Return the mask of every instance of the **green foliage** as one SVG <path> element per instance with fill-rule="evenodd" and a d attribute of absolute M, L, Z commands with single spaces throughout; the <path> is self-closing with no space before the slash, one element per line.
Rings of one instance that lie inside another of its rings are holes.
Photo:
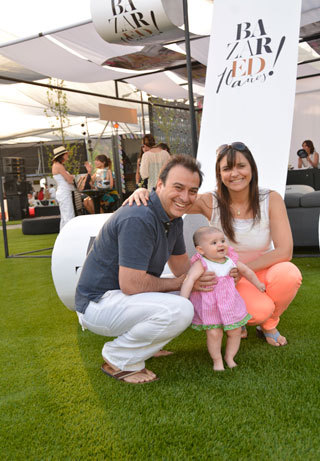
<path fill-rule="evenodd" d="M 152 105 L 151 127 L 152 133 L 155 136 L 156 142 L 164 142 L 168 144 L 172 153 L 191 153 L 190 115 L 188 110 L 181 109 L 189 106 L 175 102 L 168 102 L 159 98 L 150 97 L 148 102 L 154 103 L 160 103 L 164 105 L 176 106 L 176 108 Z"/>
<path fill-rule="evenodd" d="M 61 145 L 64 145 L 69 152 L 70 152 L 68 160 L 64 165 L 67 170 L 72 174 L 78 174 L 80 170 L 80 162 L 75 155 L 78 151 L 79 146 L 75 143 L 69 143 L 66 139 L 66 128 L 70 125 L 70 121 L 68 117 L 69 110 L 68 105 L 67 95 L 65 91 L 63 91 L 64 81 L 56 79 L 50 78 L 48 84 L 59 88 L 48 88 L 46 94 L 47 95 L 48 107 L 44 109 L 44 113 L 50 120 L 50 127 L 59 133 L 61 140 Z M 53 154 L 52 149 L 47 146 L 46 147 L 49 159 L 49 169 L 52 165 Z"/>
<path fill-rule="evenodd" d="M 279 328 L 288 338 L 289 346 L 275 348 L 256 338 L 254 328 L 249 326 L 249 338 L 243 341 L 236 361 L 240 364 L 237 369 L 214 373 L 206 347 L 205 333 L 188 329 L 166 347 L 174 352 L 173 356 L 149 359 L 147 366 L 159 375 L 159 382 L 142 385 L 125 384 L 109 378 L 100 371 L 102 346 L 107 339 L 80 329 L 76 315 L 65 307 L 57 297 L 51 277 L 50 259 L 5 259 L 0 258 L 0 277 L 3 285 L 0 336 L 0 364 L 1 412 L 0 443 L 3 460 L 148 460 L 157 461 L 196 460 L 241 461 L 245 460 L 296 461 L 317 461 L 320 457 L 319 418 L 319 351 L 320 347 L 319 286 L 320 258 L 296 259 L 296 263 L 302 272 L 304 280 L 298 295 L 282 318 Z M 14 253 L 52 246 L 57 235 L 23 236 L 20 229 L 13 229 L 8 232 L 10 253 Z"/>

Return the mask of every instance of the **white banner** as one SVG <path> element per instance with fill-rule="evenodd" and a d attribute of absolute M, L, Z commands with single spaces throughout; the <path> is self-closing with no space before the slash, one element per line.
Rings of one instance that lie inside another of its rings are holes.
<path fill-rule="evenodd" d="M 91 12 L 93 23 L 99 35 L 106 41 L 110 43 L 116 43 L 125 45 L 152 44 L 184 38 L 184 32 L 177 27 L 183 26 L 183 5 L 182 1 L 165 0 L 91 0 Z"/>
<path fill-rule="evenodd" d="M 259 184 L 284 194 L 288 164 L 296 81 L 301 0 L 220 0 L 214 0 L 212 31 L 210 42 L 203 113 L 198 152 L 198 159 L 201 163 L 205 176 L 202 191 L 213 190 L 215 183 L 215 166 L 216 150 L 219 145 L 240 141 L 244 142 L 251 151 L 257 163 L 259 174 Z"/>

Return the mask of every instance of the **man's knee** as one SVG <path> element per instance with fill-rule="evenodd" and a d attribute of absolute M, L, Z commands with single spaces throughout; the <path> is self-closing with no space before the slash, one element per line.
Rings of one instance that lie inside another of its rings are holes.
<path fill-rule="evenodd" d="M 194 315 L 194 311 L 193 304 L 187 299 L 183 297 L 177 296 L 177 304 L 176 306 L 178 310 L 177 313 L 177 320 L 182 329 L 184 329 L 188 327 L 191 323 Z"/>

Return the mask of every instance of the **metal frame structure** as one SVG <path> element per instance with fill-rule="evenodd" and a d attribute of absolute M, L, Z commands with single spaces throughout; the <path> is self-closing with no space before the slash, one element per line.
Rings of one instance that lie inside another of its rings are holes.
<path fill-rule="evenodd" d="M 196 158 L 197 150 L 197 135 L 195 113 L 198 109 L 194 107 L 194 101 L 192 83 L 192 66 L 199 63 L 192 61 L 190 50 L 190 41 L 202 38 L 204 36 L 199 36 L 190 38 L 189 28 L 188 7 L 187 0 L 183 0 L 183 10 L 185 29 L 186 64 L 168 67 L 160 70 L 138 75 L 149 75 L 170 70 L 187 67 L 189 104 L 189 108 L 185 108 L 181 107 L 181 109 L 190 111 L 190 125 L 192 141 L 192 154 Z M 176 108 L 177 107 L 158 103 L 153 104 L 148 101 L 136 100 L 128 98 L 120 98 L 118 90 L 118 82 L 130 79 L 130 75 L 129 77 L 114 80 L 115 86 L 115 92 L 116 96 L 112 96 L 69 88 L 63 88 L 64 91 L 109 99 L 141 104 L 142 109 L 144 105 Z M 50 258 L 50 255 L 31 255 L 29 254 L 52 249 L 48 248 L 12 255 L 9 254 L 7 232 L 5 218 L 5 213 L 2 188 L 2 178 L 0 175 L 0 201 L 5 252 L 5 258 L 27 257 L 42 258 Z M 24 39 L 20 39 L 0 46 L 0 48 L 7 45 L 29 40 L 54 33 L 63 30 L 70 29 L 93 21 L 89 20 L 83 22 L 44 33 L 40 33 Z M 0 74 L 0 79 L 18 83 L 24 83 L 45 88 L 60 89 L 58 86 L 2 76 Z M 320 38 L 320 32 L 319 33 L 304 37 L 300 40 L 300 43 Z M 297 80 L 302 79 L 320 76 L 320 73 L 297 77 Z M 320 61 L 320 58 L 297 63 L 300 65 Z"/>

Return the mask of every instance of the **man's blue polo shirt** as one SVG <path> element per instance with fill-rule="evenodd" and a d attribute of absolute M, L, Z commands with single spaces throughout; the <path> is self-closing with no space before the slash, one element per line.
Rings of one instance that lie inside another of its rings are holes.
<path fill-rule="evenodd" d="M 98 302 L 106 291 L 120 289 L 118 277 L 119 266 L 142 270 L 159 278 L 170 255 L 183 255 L 186 251 L 183 235 L 183 222 L 181 218 L 170 220 L 163 208 L 157 194 L 153 191 L 150 195 L 148 206 L 137 207 L 135 204 L 131 207 L 127 205 L 117 210 L 113 215 L 103 226 L 95 240 L 93 245 L 85 261 L 77 287 L 75 300 L 77 311 L 84 313 L 90 301 Z"/>

